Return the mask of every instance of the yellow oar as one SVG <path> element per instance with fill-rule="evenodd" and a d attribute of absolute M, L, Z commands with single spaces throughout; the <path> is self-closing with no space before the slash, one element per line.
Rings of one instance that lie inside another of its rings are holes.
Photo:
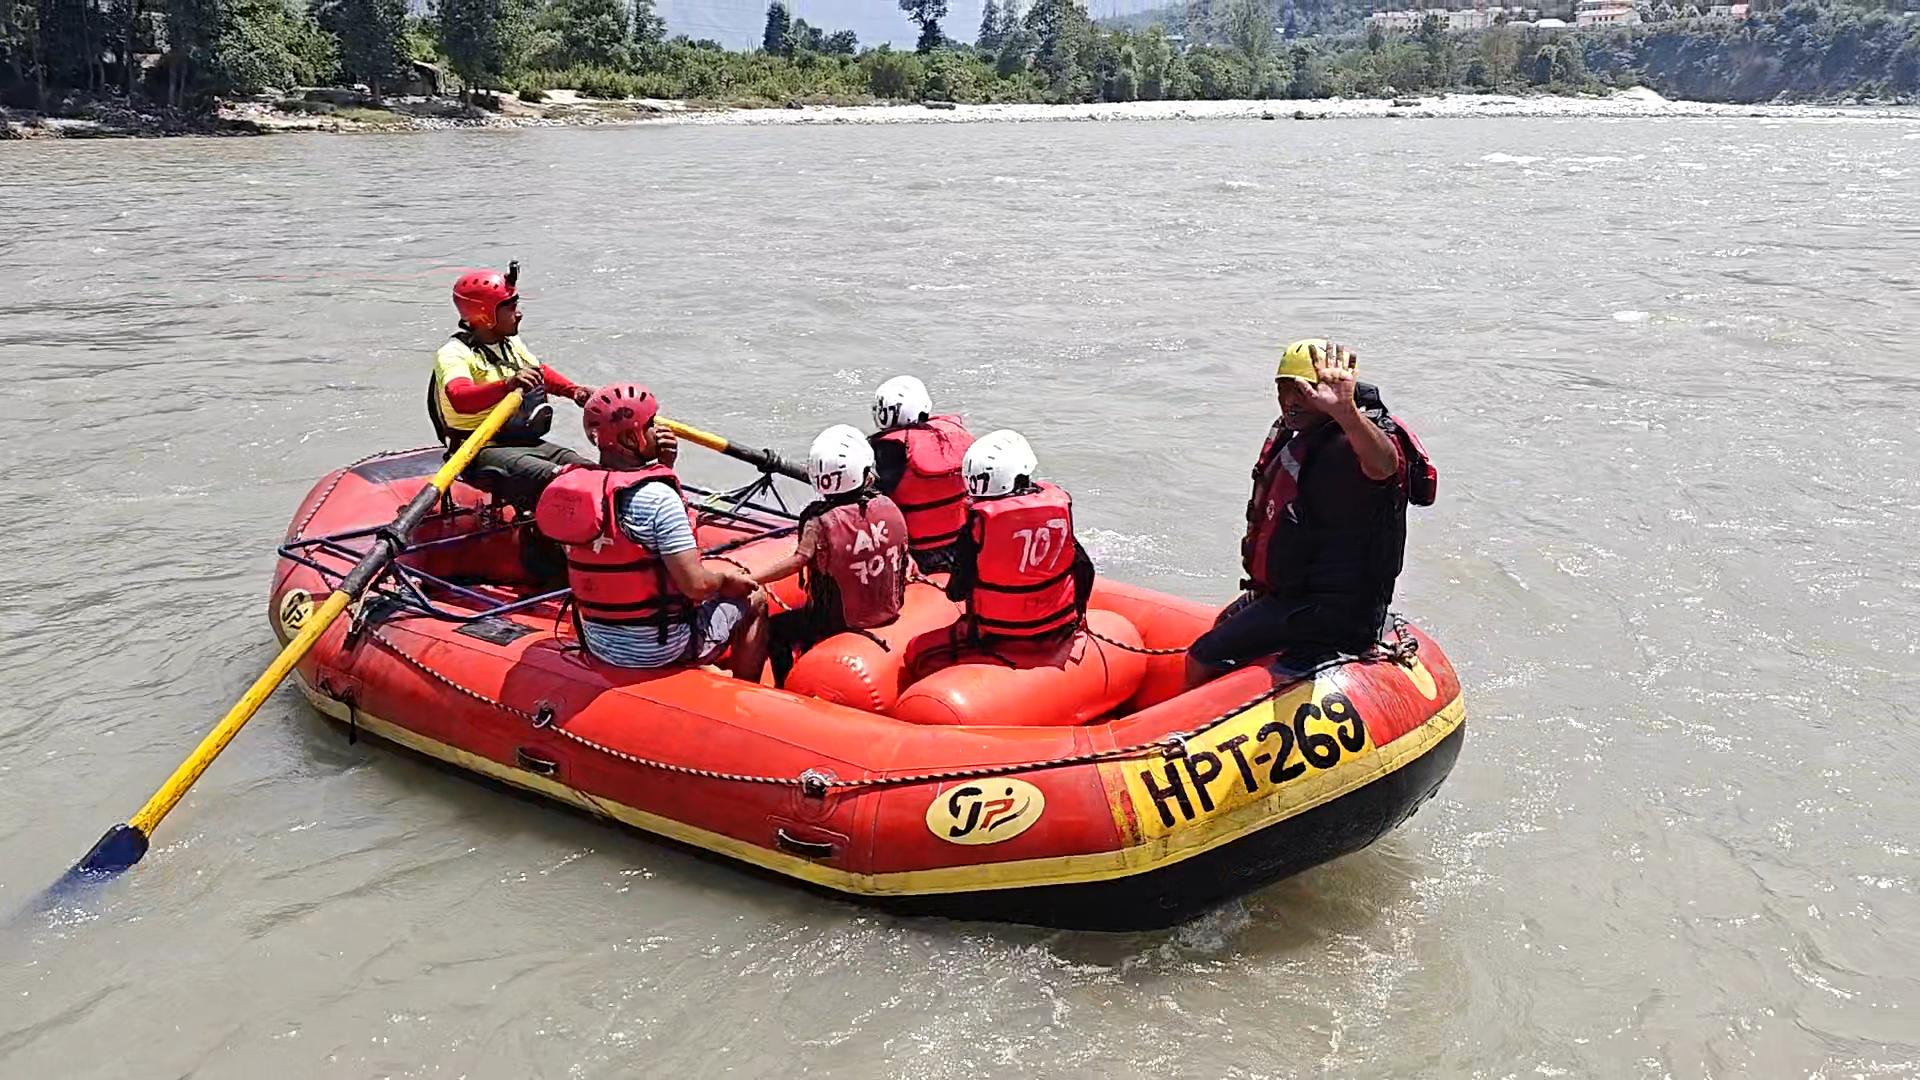
<path fill-rule="evenodd" d="M 520 404 L 522 394 L 513 390 L 497 405 L 383 533 L 377 534 L 372 550 L 360 560 L 293 639 L 161 787 L 127 823 L 113 826 L 74 868 L 76 874 L 94 875 L 113 873 L 135 865 L 146 853 L 154 830 L 343 611 L 367 589 L 402 550 L 412 532 L 471 460 L 513 416 Z"/>
<path fill-rule="evenodd" d="M 734 445 L 725 437 L 675 421 L 662 418 L 657 422 L 675 433 L 680 439 L 685 440 L 748 463 L 765 472 L 779 473 L 806 483 L 809 479 L 806 468 L 786 462 L 777 452 L 766 449 L 752 449 Z"/>

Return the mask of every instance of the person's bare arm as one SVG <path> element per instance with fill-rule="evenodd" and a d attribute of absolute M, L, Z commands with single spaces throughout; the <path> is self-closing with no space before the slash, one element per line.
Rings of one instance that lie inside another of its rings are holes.
<path fill-rule="evenodd" d="M 753 575 L 754 580 L 762 585 L 786 579 L 799 572 L 812 561 L 817 545 L 817 519 L 810 519 L 803 527 L 794 551 L 775 563 Z"/>
<path fill-rule="evenodd" d="M 717 595 L 734 598 L 750 597 L 759 587 L 751 577 L 731 569 L 715 571 L 704 564 L 696 548 L 663 558 L 667 574 L 680 594 L 696 604 Z"/>

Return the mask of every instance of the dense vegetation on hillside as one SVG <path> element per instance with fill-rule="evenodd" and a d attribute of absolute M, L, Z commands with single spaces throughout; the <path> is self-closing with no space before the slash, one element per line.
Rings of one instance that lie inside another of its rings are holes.
<path fill-rule="evenodd" d="M 0 0 L 0 97 L 24 107 L 70 92 L 121 95 L 189 109 L 268 87 L 359 82 L 378 94 L 417 59 L 441 61 L 467 87 L 516 90 L 529 97 L 562 85 L 601 97 L 649 96 L 776 103 L 881 99 L 1072 102 L 1176 98 L 1304 98 L 1381 95 L 1443 88 L 1563 91 L 1645 83 L 1671 96 L 1746 101 L 1789 95 L 1920 93 L 1920 16 L 1810 0 L 1742 20 L 1685 17 L 1696 10 L 1658 0 L 1645 27 L 1578 34 L 1513 24 L 1470 35 L 1450 33 L 1435 17 L 1407 36 L 1364 26 L 1356 0 L 1294 6 L 1291 0 L 1192 0 L 1180 25 L 1096 25 L 1078 0 L 989 0 L 971 44 L 952 40 L 944 0 L 898 0 L 903 16 L 919 28 L 919 50 L 860 49 L 852 33 L 809 26 L 776 0 L 769 9 L 760 50 L 730 53 L 715 43 L 668 37 L 652 0 L 439 0 L 429 18 L 410 18 L 402 0 L 162 0 Z"/>
<path fill-rule="evenodd" d="M 1920 94 L 1920 14 L 1893 15 L 1884 11 L 1800 2 L 1765 17 L 1737 21 L 1663 22 L 1635 29 L 1583 35 L 1584 60 L 1589 70 L 1604 79 L 1636 79 L 1671 97 L 1697 100 L 1743 102 L 1766 101 L 1782 95 L 1806 98 L 1850 94 L 1884 98 Z"/>

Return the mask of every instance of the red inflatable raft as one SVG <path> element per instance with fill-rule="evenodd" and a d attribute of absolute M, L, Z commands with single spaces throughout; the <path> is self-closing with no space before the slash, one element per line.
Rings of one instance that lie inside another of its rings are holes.
<path fill-rule="evenodd" d="M 1256 666 L 1182 693 L 1180 649 L 1211 624 L 1213 609 L 1104 579 L 1096 585 L 1086 634 L 1046 655 L 998 658 L 960 653 L 925 675 L 903 661 L 903 640 L 951 620 L 952 606 L 924 583 L 900 625 L 872 638 L 843 634 L 808 653 L 783 691 L 696 667 L 646 673 L 601 665 L 579 647 L 556 593 L 541 594 L 522 567 L 525 524 L 472 488 L 457 484 L 374 595 L 332 627 L 297 670 L 298 684 L 321 712 L 360 731 L 591 813 L 841 894 L 915 912 L 1099 929 L 1162 927 L 1277 879 L 1365 846 L 1409 817 L 1448 775 L 1466 735 L 1460 686 L 1442 651 L 1412 627 L 1396 657 L 1326 667 L 1303 679 Z M 378 457 L 322 478 L 295 514 L 274 579 L 268 615 L 285 641 L 442 460 L 438 449 Z M 792 518 L 760 494 L 709 494 L 701 505 L 699 535 L 707 555 L 756 568 L 791 550 Z M 775 589 L 775 606 L 800 602 L 792 580 Z"/>

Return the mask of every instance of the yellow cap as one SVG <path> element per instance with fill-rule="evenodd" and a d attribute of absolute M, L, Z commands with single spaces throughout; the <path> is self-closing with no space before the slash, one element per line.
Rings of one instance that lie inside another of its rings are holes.
<path fill-rule="evenodd" d="M 1276 369 L 1276 378 L 1292 378 L 1311 385 L 1317 383 L 1318 379 L 1311 350 L 1318 349 L 1325 357 L 1329 342 L 1325 339 L 1302 339 L 1293 342 L 1287 346 Z"/>

